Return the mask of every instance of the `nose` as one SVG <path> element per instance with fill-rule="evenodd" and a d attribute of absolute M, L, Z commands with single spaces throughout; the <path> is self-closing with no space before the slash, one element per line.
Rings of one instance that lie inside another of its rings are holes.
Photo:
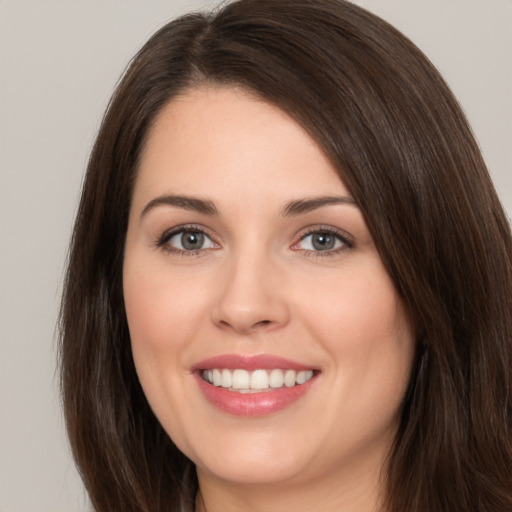
<path fill-rule="evenodd" d="M 253 254 L 245 257 L 241 255 L 225 267 L 219 277 L 220 291 L 212 312 L 212 319 L 215 325 L 225 330 L 233 331 L 239 334 L 249 334 L 277 329 L 287 324 L 289 320 L 289 307 L 285 297 L 282 274 L 267 258 Z"/>

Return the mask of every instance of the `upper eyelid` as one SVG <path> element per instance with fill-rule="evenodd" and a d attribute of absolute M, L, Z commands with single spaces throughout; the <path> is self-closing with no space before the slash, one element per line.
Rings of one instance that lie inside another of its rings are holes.
<path fill-rule="evenodd" d="M 156 245 L 160 246 L 166 243 L 174 236 L 182 232 L 190 231 L 193 232 L 198 232 L 203 234 L 209 238 L 215 243 L 219 243 L 216 237 L 211 234 L 210 230 L 203 226 L 192 224 L 183 224 L 185 225 L 176 226 L 163 231 L 160 236 L 158 236 Z"/>
<path fill-rule="evenodd" d="M 354 237 L 348 232 L 342 229 L 331 226 L 323 225 L 317 225 L 315 226 L 310 226 L 302 229 L 297 236 L 299 241 L 310 235 L 317 233 L 327 233 L 335 235 L 349 243 L 353 245 L 354 243 Z"/>
<path fill-rule="evenodd" d="M 343 230 L 338 229 L 330 227 L 332 228 L 314 228 L 307 232 L 302 234 L 298 240 L 291 246 L 291 250 L 299 252 L 308 257 L 317 257 L 330 258 L 338 256 L 347 251 L 353 250 L 355 246 L 353 237 Z M 327 233 L 336 237 L 337 237 L 341 245 L 338 247 L 322 250 L 318 250 L 298 247 L 307 237 L 319 233 Z"/>

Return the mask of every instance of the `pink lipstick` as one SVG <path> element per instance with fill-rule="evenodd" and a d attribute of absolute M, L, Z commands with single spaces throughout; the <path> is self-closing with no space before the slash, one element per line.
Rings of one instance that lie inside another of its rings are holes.
<path fill-rule="evenodd" d="M 266 355 L 247 356 L 236 354 L 228 354 L 207 359 L 196 364 L 191 369 L 204 396 L 210 403 L 220 410 L 229 414 L 252 417 L 267 415 L 282 410 L 304 396 L 311 388 L 319 371 L 309 366 L 276 356 Z"/>

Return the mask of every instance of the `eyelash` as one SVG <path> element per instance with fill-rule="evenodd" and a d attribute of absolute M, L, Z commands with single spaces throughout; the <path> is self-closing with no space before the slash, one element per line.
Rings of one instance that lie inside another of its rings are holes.
<path fill-rule="evenodd" d="M 200 256 L 206 249 L 202 249 L 188 250 L 176 248 L 167 243 L 176 235 L 187 233 L 192 233 L 204 235 L 208 239 L 214 244 L 218 245 L 211 236 L 207 234 L 204 228 L 194 225 L 183 225 L 164 232 L 159 238 L 155 244 L 156 247 L 162 249 L 171 254 L 181 256 Z"/>
<path fill-rule="evenodd" d="M 342 252 L 353 248 L 354 244 L 349 235 L 343 231 L 325 226 L 318 226 L 310 229 L 300 236 L 299 241 L 292 246 L 292 250 L 301 251 L 308 256 L 317 257 L 331 257 L 339 255 Z M 341 246 L 333 249 L 329 249 L 322 251 L 318 250 L 302 249 L 298 248 L 297 246 L 308 237 L 317 234 L 322 234 L 332 236 L 341 243 Z"/>
<path fill-rule="evenodd" d="M 330 257 L 338 255 L 341 252 L 353 248 L 354 244 L 349 235 L 343 231 L 328 227 L 319 226 L 310 229 L 301 235 L 298 242 L 294 243 L 291 248 L 293 251 L 300 251 L 307 256 L 318 257 Z M 156 241 L 155 246 L 164 250 L 168 253 L 180 256 L 198 256 L 202 254 L 206 251 L 214 248 L 203 248 L 192 250 L 179 249 L 168 244 L 171 239 L 177 235 L 187 233 L 195 233 L 203 235 L 215 245 L 220 246 L 203 228 L 195 225 L 183 225 L 164 232 Z M 332 249 L 320 250 L 302 249 L 297 246 L 307 238 L 307 237 L 317 234 L 322 234 L 335 237 L 336 241 L 340 242 L 342 246 Z"/>

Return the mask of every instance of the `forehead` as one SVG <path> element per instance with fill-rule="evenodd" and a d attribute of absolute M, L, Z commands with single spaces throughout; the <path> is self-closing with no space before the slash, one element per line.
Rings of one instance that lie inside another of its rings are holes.
<path fill-rule="evenodd" d="M 347 191 L 335 169 L 316 143 L 300 125 L 281 109 L 240 88 L 222 86 L 210 86 L 189 90 L 170 101 L 158 115 L 150 131 L 141 158 L 133 200 L 141 198 L 148 200 L 153 196 L 165 193 L 187 193 L 235 199 L 262 195 L 268 200 L 273 198 L 284 201 L 295 196 L 341 193 L 346 195 Z"/>

